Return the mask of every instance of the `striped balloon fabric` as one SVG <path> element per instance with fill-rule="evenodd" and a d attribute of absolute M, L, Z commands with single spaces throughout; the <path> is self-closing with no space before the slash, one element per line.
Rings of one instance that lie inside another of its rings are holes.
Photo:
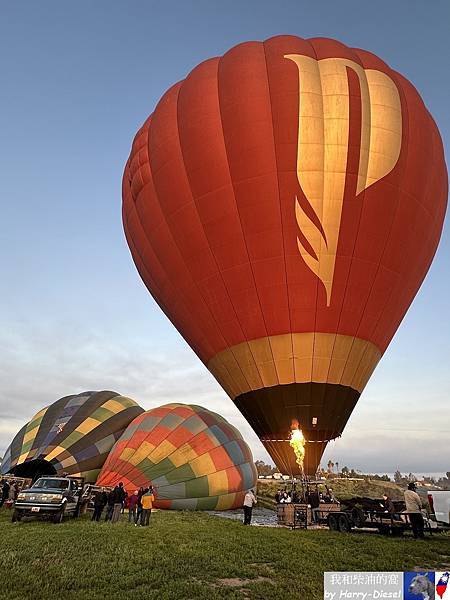
<path fill-rule="evenodd" d="M 170 404 L 147 411 L 138 416 L 128 427 L 111 452 L 99 476 L 98 485 L 115 485 L 121 480 L 129 493 L 152 484 L 155 490 L 155 506 L 159 508 L 201 510 L 225 510 L 242 506 L 245 492 L 256 484 L 257 474 L 250 449 L 237 429 L 219 415 L 199 406 L 179 404 Z"/>
<path fill-rule="evenodd" d="M 130 422 L 144 410 L 133 400 L 111 391 L 89 391 L 76 395 L 66 396 L 38 412 L 17 434 L 6 452 L 1 468 L 1 474 L 13 473 L 19 476 L 34 476 L 36 472 L 48 474 L 53 473 L 59 475 L 63 473 L 85 477 L 87 481 L 94 482 L 113 445 L 120 437 Z"/>

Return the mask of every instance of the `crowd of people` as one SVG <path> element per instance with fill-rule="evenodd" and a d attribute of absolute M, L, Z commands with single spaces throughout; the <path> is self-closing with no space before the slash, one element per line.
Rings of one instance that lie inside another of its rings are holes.
<path fill-rule="evenodd" d="M 129 496 L 121 481 L 117 486 L 108 492 L 104 490 L 97 491 L 94 496 L 94 508 L 92 517 L 92 521 L 100 522 L 104 509 L 105 513 L 104 521 L 114 523 L 119 522 L 121 513 L 128 509 L 128 521 L 136 526 L 148 526 L 154 501 L 154 491 L 152 487 L 144 488 L 142 487 Z"/>
<path fill-rule="evenodd" d="M 325 494 L 315 489 L 309 489 L 302 493 L 300 493 L 295 489 L 289 491 L 285 488 L 282 490 L 278 490 L 275 495 L 275 500 L 276 504 L 291 503 L 299 504 L 300 503 L 308 504 L 313 508 L 317 508 L 322 503 L 329 503 L 336 502 L 335 497 L 334 499 L 332 488 L 327 488 Z"/>

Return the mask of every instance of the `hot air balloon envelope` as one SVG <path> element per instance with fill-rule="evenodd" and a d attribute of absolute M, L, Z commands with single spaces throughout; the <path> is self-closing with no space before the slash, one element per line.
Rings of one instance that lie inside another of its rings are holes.
<path fill-rule="evenodd" d="M 219 415 L 199 406 L 180 404 L 170 404 L 147 411 L 138 416 L 129 426 L 112 450 L 100 474 L 97 485 L 112 486 L 122 482 L 129 493 L 153 485 L 156 491 L 155 506 L 161 508 L 203 510 L 208 509 L 225 510 L 242 506 L 245 493 L 256 484 L 257 475 L 251 452 L 238 430 Z"/>
<path fill-rule="evenodd" d="M 242 43 L 220 57 L 207 60 L 167 91 L 136 136 L 123 176 L 123 222 L 132 257 L 149 291 L 253 427 L 282 472 L 298 473 L 300 469 L 288 441 L 293 423 L 298 422 L 306 438 L 305 472 L 314 473 L 327 442 L 340 435 L 361 393 L 409 307 L 429 267 L 439 241 L 447 202 L 447 177 L 442 144 L 436 125 L 413 86 L 376 56 L 329 39 L 280 36 L 261 42 Z"/>
<path fill-rule="evenodd" d="M 90 391 L 76 395 L 66 396 L 40 411 L 18 432 L 5 454 L 1 468 L 1 474 L 11 473 L 18 476 L 35 478 L 40 475 L 63 474 L 82 476 L 89 482 L 94 482 L 113 445 L 130 422 L 143 411 L 133 400 L 111 391 L 94 392 Z"/>

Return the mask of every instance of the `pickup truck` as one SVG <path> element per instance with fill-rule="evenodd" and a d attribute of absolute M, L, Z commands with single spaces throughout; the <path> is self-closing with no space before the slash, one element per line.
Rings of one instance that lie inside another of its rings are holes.
<path fill-rule="evenodd" d="M 449 528 L 450 524 L 450 490 L 428 491 L 428 500 L 431 512 L 439 525 Z"/>
<path fill-rule="evenodd" d="M 75 517 L 78 516 L 83 492 L 83 480 L 67 477 L 41 477 L 29 488 L 21 491 L 18 496 L 14 506 L 14 510 L 12 516 L 12 522 L 20 521 L 25 516 L 50 517 L 54 523 L 61 523 L 65 516 L 71 515 Z"/>

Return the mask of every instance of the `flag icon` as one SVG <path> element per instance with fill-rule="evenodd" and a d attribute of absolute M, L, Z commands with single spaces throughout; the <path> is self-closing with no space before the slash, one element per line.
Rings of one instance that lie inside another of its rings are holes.
<path fill-rule="evenodd" d="M 441 599 L 442 600 L 444 595 L 446 592 L 448 584 L 449 578 L 449 572 L 444 572 L 446 573 L 442 573 L 436 585 L 436 592 Z M 450 599 L 450 594 L 449 597 Z"/>

